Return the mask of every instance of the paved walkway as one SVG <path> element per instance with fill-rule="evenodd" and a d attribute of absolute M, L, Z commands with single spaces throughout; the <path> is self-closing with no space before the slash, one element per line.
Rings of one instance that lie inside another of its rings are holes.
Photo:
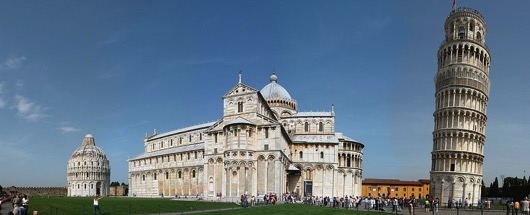
<path fill-rule="evenodd" d="M 0 215 L 7 215 L 9 211 L 13 211 L 13 208 L 11 202 L 6 202 L 1 205 L 2 207 L 2 209 L 0 211 Z"/>
<path fill-rule="evenodd" d="M 507 214 L 506 211 L 498 210 L 485 210 L 483 211 L 475 209 L 476 210 L 467 210 L 445 209 L 441 209 L 437 212 L 430 211 L 426 212 L 424 208 L 415 208 L 416 210 L 413 215 L 513 215 L 511 213 Z M 168 215 L 191 214 L 199 214 L 212 212 L 223 211 L 238 210 L 243 208 L 240 207 L 236 207 L 232 208 L 214 209 L 208 210 L 194 211 L 166 213 L 149 214 L 152 215 Z M 385 208 L 385 211 L 380 211 L 368 210 L 363 207 L 359 207 L 358 211 L 372 211 L 384 214 L 410 215 L 407 208 L 404 210 L 397 212 L 392 212 L 391 207 Z M 273 205 L 266 206 L 263 205 L 259 206 L 254 207 L 276 207 Z M 319 207 L 312 205 L 306 205 L 309 207 Z M 357 211 L 357 209 L 347 209 L 353 211 Z M 522 215 L 522 213 L 518 214 Z"/>

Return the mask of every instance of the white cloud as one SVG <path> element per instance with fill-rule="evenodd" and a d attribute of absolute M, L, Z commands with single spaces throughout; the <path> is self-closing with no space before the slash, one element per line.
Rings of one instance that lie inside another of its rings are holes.
<path fill-rule="evenodd" d="M 17 110 L 17 114 L 27 120 L 34 121 L 36 121 L 46 116 L 43 112 L 44 112 L 44 108 L 42 106 L 38 105 L 26 98 L 22 96 L 16 94 L 15 99 L 15 104 L 14 108 Z"/>
<path fill-rule="evenodd" d="M 80 131 L 80 129 L 69 126 L 61 126 L 56 129 L 59 129 L 61 132 L 66 133 L 76 132 Z"/>
<path fill-rule="evenodd" d="M 6 59 L 5 62 L 0 65 L 0 69 L 7 70 L 11 70 L 18 69 L 27 58 L 25 56 L 17 57 L 16 57 L 13 56 Z"/>

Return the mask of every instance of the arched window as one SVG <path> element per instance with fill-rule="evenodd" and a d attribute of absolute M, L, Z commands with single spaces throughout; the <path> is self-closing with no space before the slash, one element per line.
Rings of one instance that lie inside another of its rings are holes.
<path fill-rule="evenodd" d="M 77 188 L 80 189 L 80 184 L 78 184 Z"/>
<path fill-rule="evenodd" d="M 143 181 L 145 181 L 145 175 L 143 175 Z"/>
<path fill-rule="evenodd" d="M 192 172 L 192 178 L 195 178 L 196 177 L 196 173 L 194 169 Z"/>
<path fill-rule="evenodd" d="M 180 170 L 178 173 L 178 178 L 182 178 L 182 172 Z"/>
<path fill-rule="evenodd" d="M 238 102 L 238 112 L 243 112 L 243 102 Z"/>
<path fill-rule="evenodd" d="M 320 157 L 323 158 L 324 158 L 324 152 L 320 152 Z"/>
<path fill-rule="evenodd" d="M 301 150 L 299 153 L 299 158 L 302 159 L 303 157 L 303 152 Z"/>
<path fill-rule="evenodd" d="M 458 31 L 458 35 L 459 39 L 464 39 L 465 37 L 465 29 L 462 25 L 461 27 L 459 27 Z"/>
<path fill-rule="evenodd" d="M 304 131 L 307 132 L 309 131 L 309 123 L 307 122 L 305 122 L 304 127 Z"/>
<path fill-rule="evenodd" d="M 165 175 L 166 175 L 166 179 L 169 179 L 169 172 L 166 172 Z"/>
<path fill-rule="evenodd" d="M 323 132 L 323 123 L 321 122 L 319 122 L 318 128 L 319 132 Z"/>
<path fill-rule="evenodd" d="M 153 178 L 155 180 L 157 180 L 157 173 L 154 173 Z"/>

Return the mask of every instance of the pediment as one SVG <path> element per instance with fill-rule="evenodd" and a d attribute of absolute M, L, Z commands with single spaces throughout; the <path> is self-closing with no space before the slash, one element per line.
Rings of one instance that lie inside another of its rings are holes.
<path fill-rule="evenodd" d="M 241 83 L 239 83 L 235 86 L 223 96 L 223 98 L 231 96 L 246 94 L 251 93 L 257 92 L 259 91 L 251 87 Z"/>

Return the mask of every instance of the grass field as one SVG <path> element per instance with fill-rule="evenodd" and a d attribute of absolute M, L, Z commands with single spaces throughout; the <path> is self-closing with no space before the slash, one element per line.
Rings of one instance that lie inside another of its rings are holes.
<path fill-rule="evenodd" d="M 230 203 L 222 203 L 202 201 L 173 201 L 168 199 L 152 198 L 116 198 L 111 197 L 101 199 L 99 203 L 103 215 L 110 215 L 143 214 L 156 214 L 162 212 L 178 212 L 196 210 L 203 210 L 224 208 L 237 207 L 237 205 Z M 32 214 L 33 211 L 38 211 L 38 214 L 57 215 L 84 215 L 82 214 L 90 215 L 93 211 L 93 199 L 89 197 L 52 197 L 48 198 L 44 197 L 34 197 L 30 199 L 29 214 Z"/>
<path fill-rule="evenodd" d="M 168 199 L 152 198 L 104 198 L 99 202 L 103 215 L 151 214 L 171 212 L 196 211 L 200 213 L 204 210 L 212 210 L 226 208 L 239 208 L 235 210 L 220 211 L 205 213 L 210 215 L 223 214 L 250 214 L 254 215 L 269 214 L 283 214 L 294 215 L 301 214 L 306 215 L 335 214 L 339 215 L 344 214 L 367 215 L 382 214 L 377 212 L 358 211 L 332 208 L 324 208 L 311 205 L 295 204 L 287 204 L 273 205 L 241 209 L 236 204 L 201 201 L 173 201 Z M 34 197 L 30 199 L 29 215 L 34 211 L 38 211 L 39 215 L 43 214 L 48 215 L 89 215 L 93 214 L 92 198 L 86 197 Z"/>

